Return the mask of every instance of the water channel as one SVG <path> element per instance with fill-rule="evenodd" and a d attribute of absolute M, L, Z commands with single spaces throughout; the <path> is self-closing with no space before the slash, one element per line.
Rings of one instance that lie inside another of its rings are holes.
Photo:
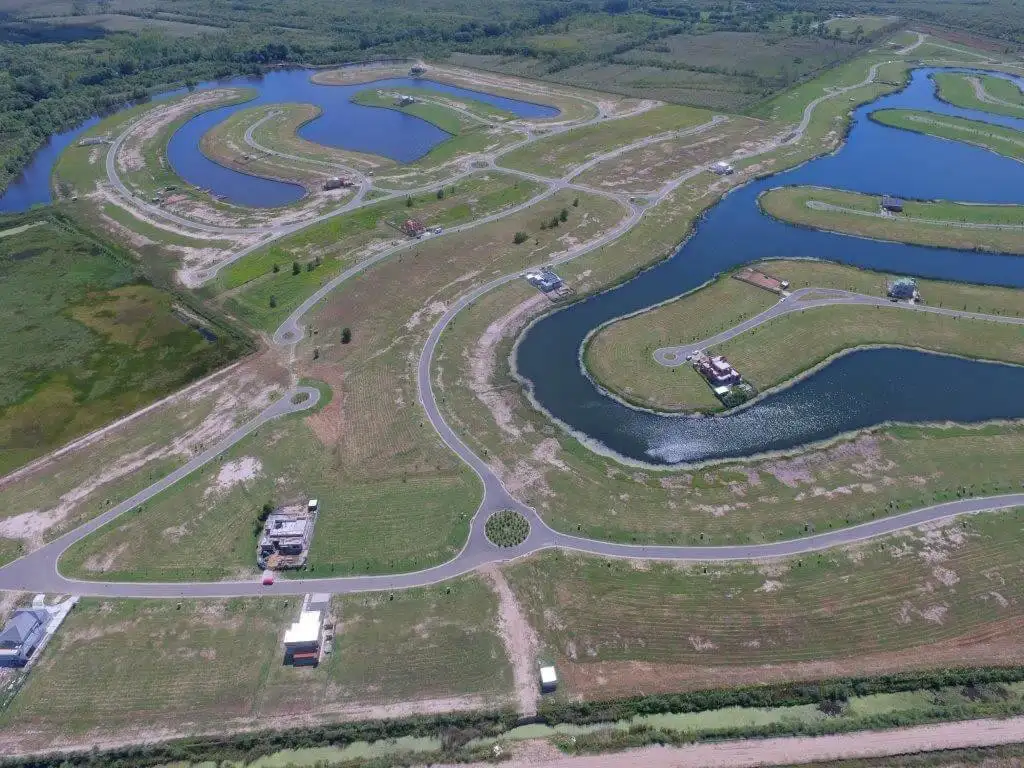
<path fill-rule="evenodd" d="M 241 77 L 201 83 L 198 88 L 238 87 L 255 89 L 257 97 L 247 102 L 214 109 L 195 116 L 174 133 L 168 143 L 167 154 L 172 167 L 185 181 L 223 197 L 228 202 L 250 207 L 275 207 L 295 202 L 305 194 L 303 186 L 254 176 L 222 166 L 206 157 L 199 149 L 201 136 L 236 112 L 265 104 L 306 103 L 321 107 L 322 114 L 299 129 L 298 136 L 326 146 L 381 155 L 406 164 L 417 160 L 452 136 L 433 124 L 412 115 L 388 109 L 363 106 L 350 101 L 354 94 L 368 89 L 414 87 L 484 102 L 520 117 L 540 118 L 558 116 L 558 108 L 448 85 L 423 78 L 393 78 L 354 85 L 319 85 L 311 81 L 315 69 L 280 70 L 260 77 Z M 61 152 L 99 119 L 94 118 L 72 130 L 54 136 L 0 197 L 0 212 L 15 212 L 51 202 L 50 183 L 53 167 Z M 183 93 L 178 89 L 155 96 L 153 100 L 163 100 Z"/>
<path fill-rule="evenodd" d="M 701 461 L 790 448 L 882 422 L 975 421 L 1024 416 L 1024 368 L 895 349 L 862 350 L 842 357 L 811 376 L 748 407 L 723 416 L 699 417 L 658 414 L 631 408 L 603 395 L 580 369 L 579 355 L 584 339 L 593 330 L 614 319 L 694 290 L 718 274 L 744 263 L 769 258 L 821 258 L 893 273 L 1024 288 L 1024 257 L 946 250 L 880 242 L 794 227 L 763 216 L 755 201 L 760 192 L 779 185 L 813 184 L 924 199 L 939 198 L 976 202 L 1024 203 L 1024 165 L 982 149 L 890 128 L 871 122 L 868 113 L 886 107 L 917 108 L 1024 129 L 1024 120 L 957 108 L 936 99 L 929 69 L 918 69 L 905 89 L 856 110 L 848 140 L 838 152 L 736 190 L 708 212 L 694 235 L 671 258 L 621 286 L 543 318 L 525 334 L 517 348 L 516 365 L 540 407 L 591 444 L 630 460 L 664 464 Z M 475 98 L 525 117 L 551 116 L 558 110 L 419 79 L 399 78 L 351 86 L 322 86 L 311 83 L 309 69 L 200 84 L 200 88 L 239 86 L 257 89 L 256 100 L 208 111 L 190 120 L 171 137 L 167 152 L 176 171 L 189 182 L 243 205 L 270 207 L 294 201 L 304 193 L 297 185 L 253 177 L 213 163 L 198 148 L 202 135 L 235 112 L 261 104 L 294 102 L 318 104 L 325 113 L 299 130 L 303 138 L 330 146 L 380 154 L 404 163 L 415 160 L 449 137 L 434 125 L 397 111 L 359 106 L 348 101 L 355 92 L 369 88 L 411 86 Z M 95 120 L 54 138 L 0 199 L 0 211 L 15 211 L 49 201 L 49 180 L 58 153 Z"/>
<path fill-rule="evenodd" d="M 519 341 L 515 363 L 540 408 L 594 446 L 630 460 L 661 464 L 689 463 L 791 448 L 883 422 L 978 421 L 1023 416 L 1024 368 L 895 349 L 862 350 L 842 357 L 806 379 L 733 413 L 710 417 L 658 414 L 631 408 L 601 393 L 583 372 L 578 358 L 585 338 L 593 330 L 614 319 L 684 294 L 743 263 L 769 258 L 821 258 L 887 272 L 1024 288 L 1024 257 L 919 247 L 814 231 L 781 223 L 761 214 L 755 198 L 764 190 L 781 185 L 811 184 L 926 199 L 940 198 L 976 202 L 1024 203 L 1024 165 L 979 148 L 882 126 L 869 120 L 870 111 L 890 107 L 925 109 L 1024 129 L 1024 121 L 956 108 L 935 99 L 930 69 L 918 69 L 905 89 L 856 110 L 848 140 L 838 152 L 736 190 L 709 211 L 689 240 L 672 257 L 623 285 L 540 319 Z"/>

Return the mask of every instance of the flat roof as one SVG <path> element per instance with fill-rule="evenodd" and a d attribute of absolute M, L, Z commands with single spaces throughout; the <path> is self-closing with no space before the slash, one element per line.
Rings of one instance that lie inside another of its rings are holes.
<path fill-rule="evenodd" d="M 292 624 L 285 634 L 283 642 L 287 645 L 309 643 L 319 641 L 321 625 L 321 611 L 302 611 L 298 621 Z"/>
<path fill-rule="evenodd" d="M 551 666 L 540 667 L 540 678 L 542 683 L 553 683 L 557 681 L 557 677 L 555 667 Z"/>

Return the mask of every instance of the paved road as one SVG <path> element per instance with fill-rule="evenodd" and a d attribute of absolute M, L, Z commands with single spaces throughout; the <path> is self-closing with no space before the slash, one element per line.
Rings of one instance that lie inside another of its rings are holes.
<path fill-rule="evenodd" d="M 656 361 L 665 367 L 675 367 L 685 363 L 687 357 L 698 351 L 724 343 L 763 324 L 783 315 L 817 307 L 844 305 L 874 306 L 922 312 L 963 319 L 982 320 L 1024 326 L 1024 318 L 964 311 L 940 307 L 904 302 L 893 302 L 886 298 L 833 289 L 809 287 L 795 291 L 767 309 L 722 332 L 698 341 L 682 345 L 662 347 L 654 351 L 653 356 Z"/>
<path fill-rule="evenodd" d="M 446 445 L 477 473 L 483 482 L 484 495 L 463 548 L 454 559 L 433 568 L 406 574 L 308 579 L 282 579 L 268 588 L 255 581 L 168 583 L 87 582 L 68 579 L 57 573 L 58 558 L 69 546 L 151 498 L 215 459 L 268 421 L 316 405 L 318 390 L 298 387 L 218 443 L 153 485 L 37 551 L 0 569 L 0 588 L 101 596 L 169 598 L 262 595 L 298 595 L 312 590 L 343 593 L 410 588 L 443 581 L 491 563 L 519 557 L 548 548 L 560 548 L 612 557 L 667 559 L 681 561 L 736 560 L 792 556 L 866 540 L 915 525 L 960 515 L 1024 505 L 1024 493 L 977 499 L 963 499 L 876 520 L 863 525 L 781 542 L 723 546 L 656 546 L 618 544 L 575 537 L 551 530 L 536 513 L 511 495 L 488 464 L 476 455 L 444 420 L 435 397 L 431 375 L 433 355 L 443 331 L 461 310 L 489 291 L 520 277 L 526 270 L 498 277 L 457 299 L 433 326 L 420 356 L 417 373 L 419 399 L 430 422 Z M 518 548 L 501 550 L 486 540 L 483 523 L 491 512 L 505 508 L 518 509 L 531 523 L 530 535 Z M 629 213 L 611 230 L 585 244 L 578 245 L 546 263 L 564 263 L 615 240 L 639 222 L 647 207 L 624 201 Z M 331 290 L 384 255 L 355 266 L 311 297 L 279 328 L 274 341 L 287 345 L 296 342 L 301 334 L 300 318 Z M 454 230 L 469 228 L 506 216 L 566 187 L 581 170 L 579 166 L 561 179 L 546 179 L 549 188 L 531 201 Z M 656 204 L 674 189 L 705 169 L 696 168 L 666 184 L 651 204 Z M 834 295 L 828 303 L 861 303 L 861 297 Z M 300 404 L 292 403 L 292 396 L 302 392 L 309 398 Z M 604 160 L 626 151 L 622 147 L 600 156 Z M 857 85 L 818 98 L 817 103 Z M 810 111 L 806 111 L 800 134 L 809 122 Z M 812 305 L 806 302 L 785 311 L 793 311 Z M 604 193 L 619 200 L 622 196 Z"/>

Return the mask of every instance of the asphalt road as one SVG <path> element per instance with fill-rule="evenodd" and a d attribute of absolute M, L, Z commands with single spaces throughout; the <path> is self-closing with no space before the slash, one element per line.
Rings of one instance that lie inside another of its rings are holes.
<path fill-rule="evenodd" d="M 652 355 L 658 363 L 667 367 L 675 367 L 685 363 L 687 357 L 697 351 L 723 343 L 780 316 L 817 307 L 843 305 L 875 306 L 936 314 L 954 318 L 982 320 L 1015 325 L 1024 325 L 1024 318 L 978 313 L 905 302 L 893 302 L 886 298 L 833 289 L 809 287 L 795 291 L 764 311 L 716 335 L 689 344 L 657 348 Z M 809 296 L 820 296 L 820 298 L 805 298 Z"/>
<path fill-rule="evenodd" d="M 522 276 L 526 269 L 491 280 L 456 300 L 434 325 L 421 352 L 417 370 L 419 398 L 428 419 L 446 445 L 480 476 L 485 491 L 463 548 L 452 560 L 432 568 L 405 574 L 304 579 L 281 578 L 272 586 L 263 586 L 256 580 L 239 582 L 143 583 L 79 581 L 63 577 L 56 568 L 60 556 L 67 548 L 123 514 L 144 503 L 223 454 L 236 443 L 273 419 L 315 406 L 320 393 L 311 387 L 296 387 L 249 422 L 156 483 L 40 549 L 0 569 L 0 589 L 130 598 L 210 597 L 301 594 L 311 591 L 342 593 L 403 589 L 441 582 L 490 563 L 520 557 L 552 547 L 612 557 L 684 561 L 739 560 L 786 557 L 858 542 L 909 527 L 958 515 L 1024 505 L 1024 493 L 977 499 L 963 499 L 879 519 L 862 525 L 786 541 L 723 546 L 678 546 L 632 545 L 584 539 L 553 531 L 532 509 L 511 496 L 491 467 L 472 451 L 443 419 L 433 391 L 431 377 L 432 359 L 442 332 L 461 310 L 486 293 Z M 696 168 L 668 183 L 645 207 L 619 195 L 574 185 L 569 182 L 589 166 L 662 138 L 649 138 L 591 159 L 558 180 L 519 173 L 545 182 L 549 188 L 528 202 L 450 231 L 464 230 L 511 214 L 570 186 L 616 198 L 626 206 L 627 215 L 611 230 L 589 242 L 574 247 L 546 263 L 561 264 L 610 243 L 637 224 L 648 207 L 656 204 L 681 184 L 706 169 Z M 486 540 L 483 523 L 492 512 L 505 508 L 516 509 L 532 524 L 527 540 L 517 548 L 499 549 Z M 308 299 L 275 333 L 274 342 L 287 346 L 301 338 L 301 317 L 345 280 L 408 243 L 351 268 Z M 825 99 L 872 81 L 879 65 L 875 65 L 865 83 L 834 91 L 809 104 L 798 130 L 787 141 L 798 141 L 809 123 L 814 106 Z M 797 306 L 793 296 L 753 319 L 762 322 L 780 314 L 816 305 L 808 301 Z M 824 303 L 881 303 L 877 298 L 834 292 Z M 117 138 L 108 153 L 107 166 L 112 183 L 118 178 L 112 162 L 127 133 Z M 919 307 L 923 310 L 974 317 L 978 315 L 937 308 Z M 308 399 L 296 405 L 291 398 L 302 392 Z M 533 140 L 531 136 L 502 154 Z M 589 124 L 606 118 L 599 113 Z M 987 318 L 1020 322 L 1017 318 Z M 498 154 L 486 159 L 493 165 Z M 709 128 L 699 125 L 690 132 Z M 769 150 L 765 147 L 746 156 Z"/>

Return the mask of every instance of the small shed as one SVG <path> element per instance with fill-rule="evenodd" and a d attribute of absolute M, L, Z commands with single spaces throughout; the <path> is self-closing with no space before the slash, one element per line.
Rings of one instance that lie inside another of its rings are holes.
<path fill-rule="evenodd" d="M 544 666 L 540 668 L 540 685 L 542 693 L 549 693 L 554 691 L 557 686 L 557 674 L 554 666 Z"/>
<path fill-rule="evenodd" d="M 883 195 L 881 206 L 883 210 L 890 212 L 902 212 L 904 205 L 902 200 L 896 197 L 889 195 Z"/>

